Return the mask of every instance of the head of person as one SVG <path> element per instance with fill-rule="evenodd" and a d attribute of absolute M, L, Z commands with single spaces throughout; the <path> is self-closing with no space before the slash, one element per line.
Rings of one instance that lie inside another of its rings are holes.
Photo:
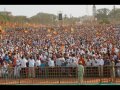
<path fill-rule="evenodd" d="M 31 57 L 30 55 L 30 59 L 33 59 L 32 55 Z"/>
<path fill-rule="evenodd" d="M 8 54 L 5 54 L 5 56 L 8 56 Z"/>
<path fill-rule="evenodd" d="M 120 60 L 118 60 L 118 63 L 120 63 Z"/>
<path fill-rule="evenodd" d="M 95 60 L 95 58 L 96 57 L 92 56 L 92 59 Z"/>
<path fill-rule="evenodd" d="M 25 58 L 24 54 L 21 58 L 23 58 L 21 59 Z"/>
<path fill-rule="evenodd" d="M 39 57 L 40 56 L 37 56 L 37 60 L 40 60 Z"/>
<path fill-rule="evenodd" d="M 72 57 L 75 57 L 75 53 L 72 53 Z"/>
<path fill-rule="evenodd" d="M 65 56 L 61 53 L 60 57 L 63 58 Z"/>
<path fill-rule="evenodd" d="M 86 59 L 89 59 L 88 55 L 87 57 L 86 55 Z"/>
<path fill-rule="evenodd" d="M 66 52 L 64 55 L 65 58 L 68 58 L 69 56 L 68 52 L 67 54 Z"/>
<path fill-rule="evenodd" d="M 80 60 L 79 65 L 83 65 L 82 60 L 81 62 Z"/>

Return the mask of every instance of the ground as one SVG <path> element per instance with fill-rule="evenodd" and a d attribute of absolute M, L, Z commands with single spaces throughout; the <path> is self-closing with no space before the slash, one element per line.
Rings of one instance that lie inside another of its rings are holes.
<path fill-rule="evenodd" d="M 0 84 L 15 84 L 13 85 L 18 84 L 34 84 L 41 85 L 46 84 L 44 85 L 49 84 L 58 84 L 56 85 L 63 84 L 79 84 L 77 80 L 77 78 L 59 78 L 61 79 L 57 78 L 48 78 L 50 79 L 46 78 L 29 78 L 15 79 L 6 79 L 8 78 L 5 79 L 1 78 L 0 80 Z M 84 80 L 83 84 L 99 84 L 100 82 L 100 78 L 84 78 Z M 112 78 L 103 78 L 101 79 L 102 83 L 110 83 L 111 79 Z M 120 78 L 116 78 L 115 82 L 116 84 L 120 84 Z"/>

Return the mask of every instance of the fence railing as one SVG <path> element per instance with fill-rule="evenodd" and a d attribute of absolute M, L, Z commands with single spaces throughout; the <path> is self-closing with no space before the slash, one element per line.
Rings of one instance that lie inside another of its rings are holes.
<path fill-rule="evenodd" d="M 18 67 L 16 67 L 12 68 L 4 69 L 6 68 L 0 68 L 0 84 L 79 84 L 79 82 L 78 81 L 78 68 L 76 67 L 46 67 L 42 68 L 38 67 L 31 68 L 31 67 L 22 68 Z M 85 65 L 84 70 L 83 82 L 81 83 L 80 84 L 90 84 L 107 83 L 111 82 L 114 83 L 120 83 L 120 66 L 116 66 L 114 67 L 110 66 L 106 66 L 92 67 L 93 66 L 87 67 Z"/>

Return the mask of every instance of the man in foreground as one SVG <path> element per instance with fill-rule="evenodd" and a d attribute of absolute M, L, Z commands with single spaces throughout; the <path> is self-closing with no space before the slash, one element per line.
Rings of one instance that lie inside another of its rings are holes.
<path fill-rule="evenodd" d="M 78 83 L 82 84 L 83 82 L 84 70 L 84 66 L 82 65 L 82 61 L 80 61 L 78 67 Z"/>

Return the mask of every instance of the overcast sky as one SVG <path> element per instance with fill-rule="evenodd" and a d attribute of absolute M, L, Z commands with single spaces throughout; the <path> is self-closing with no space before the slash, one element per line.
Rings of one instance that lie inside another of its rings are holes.
<path fill-rule="evenodd" d="M 71 13 L 72 17 L 73 16 L 77 17 L 85 15 L 92 15 L 92 5 L 0 5 L 0 11 L 8 11 L 12 12 L 12 15 L 23 15 L 29 17 L 30 17 L 37 14 L 37 13 L 42 12 L 49 13 L 57 15 L 59 12 L 60 11 L 62 11 L 63 14 L 67 14 L 69 17 Z M 113 7 L 113 5 L 96 5 L 97 10 L 98 9 L 103 8 L 107 8 L 111 10 Z M 120 5 L 116 5 L 116 8 L 120 8 Z"/>

